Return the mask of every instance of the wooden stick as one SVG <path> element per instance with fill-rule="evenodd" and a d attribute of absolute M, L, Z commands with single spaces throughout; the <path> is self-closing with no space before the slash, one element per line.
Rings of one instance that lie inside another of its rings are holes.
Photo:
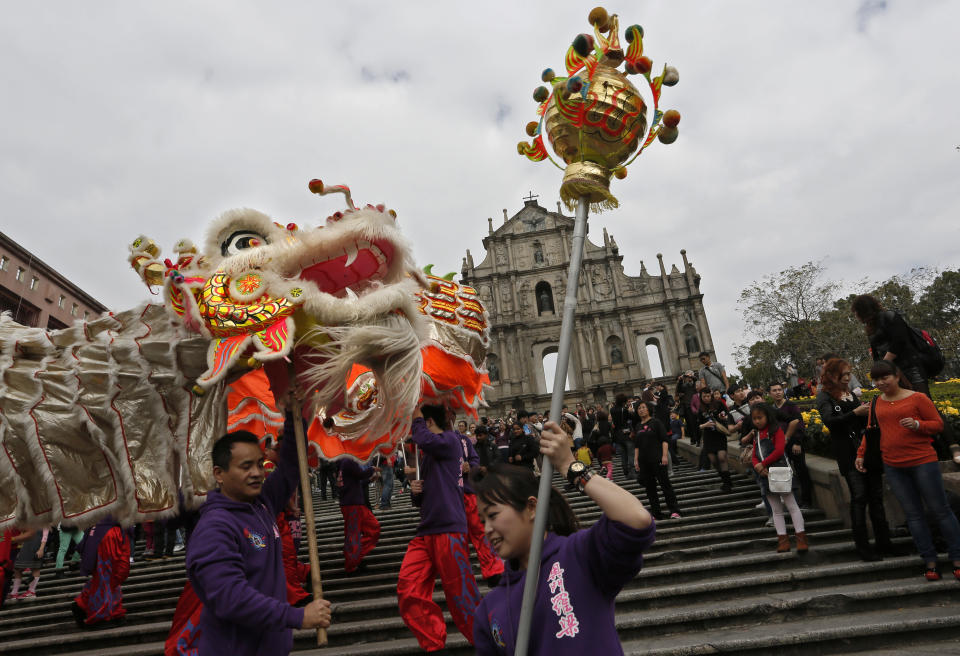
<path fill-rule="evenodd" d="M 300 481 L 303 500 L 311 575 L 313 599 L 322 599 L 323 595 L 318 553 L 318 548 L 312 494 L 310 488 L 308 471 L 306 438 L 302 420 L 302 409 L 299 400 L 294 399 L 293 403 L 292 412 L 295 418 L 294 422 L 297 447 Z M 327 642 L 327 632 L 325 628 L 317 627 L 317 646 L 325 646 Z"/>

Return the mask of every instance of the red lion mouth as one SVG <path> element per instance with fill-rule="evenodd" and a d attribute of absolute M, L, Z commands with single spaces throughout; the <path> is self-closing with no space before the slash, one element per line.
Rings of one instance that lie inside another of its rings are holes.
<path fill-rule="evenodd" d="M 369 283 L 382 278 L 390 267 L 394 252 L 394 245 L 387 240 L 377 240 L 373 242 L 358 240 L 343 250 L 343 254 L 305 267 L 300 274 L 300 278 L 314 283 L 320 291 L 334 295 L 339 295 L 347 289 L 361 288 Z"/>

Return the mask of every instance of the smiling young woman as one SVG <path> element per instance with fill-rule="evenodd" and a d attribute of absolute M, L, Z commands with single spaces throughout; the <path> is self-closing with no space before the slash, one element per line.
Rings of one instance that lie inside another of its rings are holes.
<path fill-rule="evenodd" d="M 565 475 L 599 506 L 604 513 L 592 527 L 579 531 L 571 508 L 558 490 L 552 488 L 547 531 L 543 549 L 528 653 L 573 654 L 598 653 L 615 655 L 623 653 L 614 623 L 614 599 L 623 586 L 638 573 L 642 565 L 642 553 L 654 542 L 655 528 L 653 518 L 634 495 L 606 479 L 575 467 L 568 439 L 556 423 L 548 421 L 540 438 L 540 452 L 549 458 L 558 473 Z M 530 469 L 499 464 L 475 485 L 486 536 L 496 553 L 507 562 L 499 586 L 486 595 L 475 613 L 474 636 L 476 654 L 513 654 L 517 631 L 525 577 L 537 507 L 538 480 Z"/>
<path fill-rule="evenodd" d="M 943 430 L 943 421 L 931 400 L 925 395 L 900 386 L 901 372 L 895 363 L 880 359 L 871 367 L 870 376 L 875 386 L 881 393 L 875 405 L 876 421 L 880 429 L 880 452 L 887 481 L 903 509 L 915 545 L 926 566 L 924 577 L 933 582 L 940 579 L 937 563 L 938 556 L 924 509 L 935 519 L 946 542 L 955 577 L 960 581 L 960 524 L 951 510 L 947 500 L 937 456 L 931 442 L 931 437 Z M 855 461 L 855 468 L 864 474 L 871 470 L 870 464 L 865 461 L 867 440 L 864 436 Z"/>

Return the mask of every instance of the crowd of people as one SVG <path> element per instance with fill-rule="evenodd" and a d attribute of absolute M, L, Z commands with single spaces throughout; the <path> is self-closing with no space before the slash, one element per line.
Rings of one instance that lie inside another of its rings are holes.
<path fill-rule="evenodd" d="M 806 463 L 803 412 L 788 396 L 800 387 L 789 376 L 756 390 L 730 381 L 724 367 L 702 352 L 700 369 L 685 371 L 672 386 L 652 381 L 636 396 L 618 395 L 612 403 L 564 408 L 554 422 L 541 413 L 516 410 L 503 417 L 456 422 L 448 408 L 426 405 L 416 408 L 410 437 L 395 455 L 362 465 L 350 459 L 322 463 L 313 476 L 314 492 L 338 499 L 344 521 L 344 571 L 350 575 L 365 571 L 364 559 L 378 544 L 381 529 L 366 488 L 375 479 L 383 483 L 375 508 L 390 509 L 394 495 L 409 492 L 421 518 L 408 544 L 397 579 L 397 609 L 424 651 L 441 651 L 446 645 L 446 621 L 432 593 L 438 577 L 454 624 L 480 654 L 512 654 L 517 637 L 521 601 L 538 506 L 538 476 L 545 457 L 565 481 L 566 492 L 585 494 L 604 511 L 599 521 L 582 531 L 564 495 L 552 488 L 530 639 L 530 653 L 622 653 L 614 624 L 614 597 L 638 573 L 659 521 L 680 519 L 682 511 L 670 480 L 681 438 L 700 449 L 699 470 L 716 472 L 719 493 L 732 492 L 731 459 L 737 456 L 757 482 L 759 502 L 777 536 L 777 552 L 810 550 L 802 511 L 813 502 L 813 485 Z M 299 419 L 288 412 L 278 448 L 262 450 L 259 436 L 242 431 L 225 434 L 210 453 L 217 486 L 197 513 L 141 527 L 148 546 L 147 560 L 168 557 L 184 542 L 189 580 L 178 603 L 167 647 L 167 654 L 238 654 L 289 653 L 294 628 L 327 628 L 333 619 L 330 602 L 313 596 L 308 567 L 296 558 L 301 536 L 294 426 Z M 934 445 L 946 427 L 931 398 L 922 354 L 907 340 L 909 326 L 870 297 L 860 297 L 852 306 L 869 339 L 874 360 L 869 376 L 878 394 L 868 403 L 848 361 L 833 352 L 824 354 L 815 373 L 815 405 L 830 431 L 837 465 L 850 493 L 849 511 L 857 554 L 869 562 L 897 552 L 884 509 L 884 478 L 901 505 L 927 580 L 941 578 L 930 518 L 945 541 L 954 576 L 960 581 L 960 525 L 948 503 Z M 89 628 L 123 621 L 122 586 L 132 563 L 134 534 L 109 517 L 84 533 L 66 525 L 59 527 L 55 573 L 75 559 L 89 579 L 71 606 L 78 625 Z M 0 588 L 11 602 L 34 599 L 52 529 L 5 532 L 0 547 Z M 613 482 L 615 468 L 645 489 L 649 511 L 635 494 Z M 475 550 L 488 593 L 483 598 L 468 555 Z"/>

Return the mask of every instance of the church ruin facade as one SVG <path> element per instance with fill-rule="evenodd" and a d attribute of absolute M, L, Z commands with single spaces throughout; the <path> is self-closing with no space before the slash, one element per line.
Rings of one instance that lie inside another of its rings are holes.
<path fill-rule="evenodd" d="M 650 274 L 642 262 L 639 276 L 626 276 L 616 242 L 604 228 L 602 246 L 586 240 L 578 291 L 577 320 L 568 373 L 565 400 L 569 406 L 611 401 L 617 393 L 639 393 L 644 383 L 654 378 L 672 381 L 685 370 L 699 368 L 698 354 L 703 351 L 715 354 L 699 288 L 700 277 L 682 250 L 683 271 L 674 264 L 668 273 L 661 254 L 657 254 L 659 273 Z M 505 209 L 503 224 L 494 230 L 493 220 L 488 218 L 488 235 L 482 240 L 487 256 L 477 265 L 468 249 L 462 265 L 462 282 L 476 289 L 489 312 L 491 329 L 487 365 L 493 389 L 488 395 L 489 415 L 499 416 L 511 408 L 546 411 L 550 397 L 545 363 L 557 352 L 574 222 L 573 218 L 546 209 L 531 197 L 517 214 L 509 218 Z"/>

